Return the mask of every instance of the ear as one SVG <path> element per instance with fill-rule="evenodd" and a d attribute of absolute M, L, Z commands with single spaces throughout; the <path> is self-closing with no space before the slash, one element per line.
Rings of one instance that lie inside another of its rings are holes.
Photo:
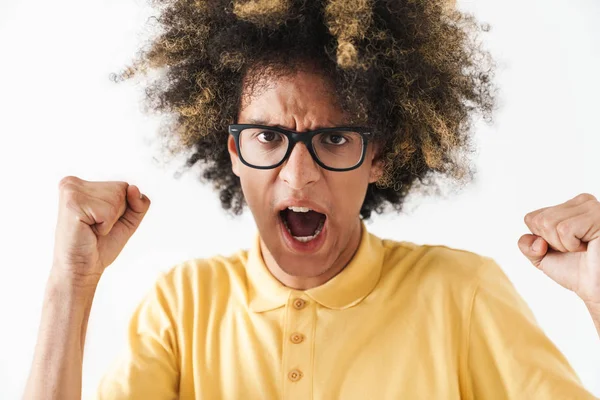
<path fill-rule="evenodd" d="M 381 153 L 381 146 L 379 143 L 375 143 L 372 151 L 370 155 L 371 159 L 371 164 L 369 178 L 369 183 L 373 183 L 380 179 L 383 173 L 383 159 Z"/>
<path fill-rule="evenodd" d="M 232 165 L 232 170 L 235 175 L 239 177 L 240 175 L 239 171 L 241 162 L 239 158 L 235 144 L 235 140 L 232 135 L 228 135 L 228 139 L 227 144 L 228 150 L 230 157 Z"/>

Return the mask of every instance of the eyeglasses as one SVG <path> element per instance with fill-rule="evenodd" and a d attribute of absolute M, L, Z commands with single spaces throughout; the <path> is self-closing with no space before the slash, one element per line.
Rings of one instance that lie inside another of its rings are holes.
<path fill-rule="evenodd" d="M 368 141 L 372 136 L 371 130 L 364 127 L 339 127 L 325 128 L 300 133 L 277 127 L 251 124 L 234 124 L 229 126 L 229 133 L 234 137 L 237 152 L 243 164 L 256 169 L 270 169 L 278 167 L 289 157 L 296 143 L 301 142 L 306 146 L 314 161 L 322 168 L 333 171 L 348 171 L 359 167 L 364 162 Z"/>

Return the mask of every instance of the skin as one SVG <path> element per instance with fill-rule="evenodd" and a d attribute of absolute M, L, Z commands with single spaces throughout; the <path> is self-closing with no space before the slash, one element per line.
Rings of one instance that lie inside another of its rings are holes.
<path fill-rule="evenodd" d="M 549 207 L 540 208 L 525 215 L 524 222 L 532 233 L 522 235 L 518 242 L 518 246 L 522 252 L 531 262 L 535 266 L 560 285 L 574 292 L 583 300 L 591 315 L 598 333 L 600 336 L 600 203 L 593 194 L 583 193 L 561 204 Z"/>
<path fill-rule="evenodd" d="M 75 177 L 65 177 L 59 185 L 60 196 L 53 262 L 46 289 L 39 332 L 30 374 L 23 398 L 28 399 L 80 399 L 83 356 L 87 325 L 96 288 L 106 267 L 114 261 L 139 226 L 150 206 L 150 199 L 140 193 L 138 188 L 125 182 L 88 182 Z M 290 287 L 307 288 L 326 282 L 342 270 L 356 250 L 360 236 L 359 209 L 368 183 L 376 180 L 381 170 L 375 156 L 377 149 L 370 149 L 365 162 L 359 169 L 344 174 L 319 169 L 302 145 L 296 147 L 290 159 L 278 169 L 261 171 L 246 168 L 238 160 L 230 138 L 228 143 L 234 172 L 240 177 L 243 189 L 262 238 L 261 247 L 266 265 L 276 278 Z M 559 284 L 575 292 L 585 302 L 600 336 L 600 202 L 591 194 L 583 193 L 559 205 L 538 209 L 527 214 L 523 220 L 531 232 L 520 237 L 518 246 L 531 263 Z M 250 118 L 268 118 L 270 123 L 301 131 L 318 127 L 343 124 L 344 117 L 323 90 L 327 84 L 318 74 L 303 72 L 293 77 L 271 83 L 278 83 L 249 99 L 240 113 L 240 123 Z M 286 248 L 273 227 L 276 215 L 275 204 L 288 196 L 309 197 L 325 208 L 332 221 L 331 235 L 320 250 L 303 259 Z M 540 248 L 533 245 L 537 238 Z"/>
<path fill-rule="evenodd" d="M 242 164 L 236 151 L 234 139 L 230 135 L 228 143 L 233 172 L 239 177 L 246 201 L 253 215 L 261 237 L 261 249 L 266 266 L 274 276 L 286 286 L 297 289 L 308 289 L 323 284 L 339 273 L 351 259 L 357 248 L 361 237 L 360 210 L 369 183 L 375 182 L 381 174 L 381 163 L 376 160 L 376 147 L 369 143 L 365 160 L 360 167 L 352 171 L 336 172 L 323 169 L 314 162 L 304 144 L 298 143 L 294 148 L 288 160 L 279 167 L 268 170 L 258 170 Z M 348 125 L 345 117 L 328 88 L 330 83 L 316 71 L 308 69 L 289 76 L 277 78 L 264 77 L 264 88 L 250 97 L 245 96 L 238 118 L 239 123 L 260 123 L 265 125 L 282 127 L 300 132 L 319 128 Z M 285 243 L 279 227 L 279 205 L 286 199 L 309 199 L 317 204 L 327 216 L 327 233 L 324 245 L 314 253 L 299 255 Z"/>
<path fill-rule="evenodd" d="M 39 331 L 30 373 L 23 396 L 24 399 L 53 399 L 68 400 L 81 398 L 82 366 L 87 326 L 95 292 L 101 276 L 107 266 L 114 261 L 141 223 L 150 206 L 150 199 L 141 193 L 137 187 L 121 181 L 90 182 L 69 175 L 59 182 L 59 206 L 55 235 L 53 262 L 46 287 Z"/>

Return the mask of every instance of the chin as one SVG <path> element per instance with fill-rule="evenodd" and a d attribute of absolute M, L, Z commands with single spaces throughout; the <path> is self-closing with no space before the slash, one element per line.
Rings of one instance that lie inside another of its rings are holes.
<path fill-rule="evenodd" d="M 280 267 L 282 271 L 291 276 L 305 278 L 312 278 L 320 276 L 327 272 L 331 267 L 331 261 L 327 259 L 327 256 L 323 257 L 318 257 L 300 258 L 294 255 L 285 254 L 280 257 L 274 257 L 275 260 Z"/>

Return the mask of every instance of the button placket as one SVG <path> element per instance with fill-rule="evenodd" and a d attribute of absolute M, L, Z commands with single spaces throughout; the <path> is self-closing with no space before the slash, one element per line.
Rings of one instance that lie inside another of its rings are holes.
<path fill-rule="evenodd" d="M 283 345 L 283 368 L 284 378 L 283 393 L 285 399 L 312 399 L 312 358 L 314 341 L 312 337 L 316 321 L 316 304 L 302 292 L 291 291 L 288 301 L 284 331 L 285 339 Z"/>

